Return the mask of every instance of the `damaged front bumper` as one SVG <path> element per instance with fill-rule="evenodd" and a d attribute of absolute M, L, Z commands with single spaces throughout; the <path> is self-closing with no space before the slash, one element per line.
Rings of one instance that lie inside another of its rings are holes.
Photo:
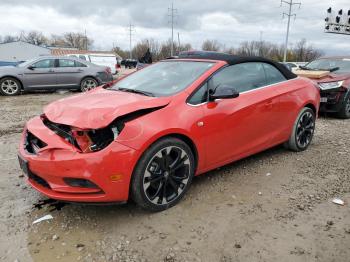
<path fill-rule="evenodd" d="M 68 141 L 61 137 L 51 130 L 45 125 L 40 117 L 35 117 L 28 122 L 22 136 L 19 148 L 19 159 L 21 167 L 28 177 L 28 181 L 32 187 L 49 197 L 55 199 L 67 201 L 82 202 L 123 202 L 128 199 L 130 178 L 134 167 L 139 156 L 137 151 L 133 149 L 114 141 L 102 150 L 97 152 L 87 153 L 82 153 Z"/>
<path fill-rule="evenodd" d="M 324 112 L 335 113 L 340 111 L 342 107 L 345 100 L 346 94 L 345 90 L 337 89 L 336 90 L 322 91 L 322 89 L 320 93 L 321 97 L 320 112 Z"/>

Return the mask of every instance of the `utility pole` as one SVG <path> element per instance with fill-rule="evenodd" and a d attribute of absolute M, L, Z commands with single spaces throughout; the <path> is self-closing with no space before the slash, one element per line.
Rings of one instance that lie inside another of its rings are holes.
<path fill-rule="evenodd" d="M 292 14 L 292 9 L 294 5 L 298 5 L 300 9 L 301 4 L 300 2 L 296 3 L 293 3 L 293 0 L 288 1 L 282 0 L 281 1 L 281 7 L 283 3 L 289 5 L 289 12 L 287 13 L 283 13 L 283 18 L 286 16 L 288 16 L 287 30 L 285 42 L 284 51 L 284 55 L 283 62 L 286 62 L 287 56 L 288 44 L 289 36 L 290 24 L 290 20 L 291 16 L 294 16 L 295 19 L 296 15 L 297 14 Z"/>
<path fill-rule="evenodd" d="M 178 51 L 180 52 L 181 51 L 180 48 L 180 36 L 179 31 L 177 35 L 178 35 Z"/>
<path fill-rule="evenodd" d="M 134 27 L 135 26 L 130 23 L 132 22 L 130 22 L 128 27 L 129 39 L 129 58 L 132 59 L 132 35 L 135 30 Z"/>
<path fill-rule="evenodd" d="M 88 48 L 88 41 L 87 37 L 86 28 L 84 34 L 85 32 L 85 50 L 89 49 Z"/>
<path fill-rule="evenodd" d="M 171 24 L 171 56 L 175 55 L 174 54 L 174 17 L 176 16 L 177 10 L 178 9 L 174 9 L 173 2 L 172 3 L 171 8 L 168 8 L 168 10 L 169 14 L 168 14 L 170 17 L 170 21 L 169 21 Z"/>

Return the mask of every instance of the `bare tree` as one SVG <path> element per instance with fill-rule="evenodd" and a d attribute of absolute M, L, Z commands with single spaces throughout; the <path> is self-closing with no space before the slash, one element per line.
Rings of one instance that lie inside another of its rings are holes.
<path fill-rule="evenodd" d="M 220 51 L 222 45 L 216 40 L 211 40 L 207 39 L 209 40 L 205 40 L 202 45 L 202 50 L 205 51 Z"/>
<path fill-rule="evenodd" d="M 150 39 L 144 39 L 138 42 L 134 47 L 132 51 L 133 55 L 134 58 L 135 56 L 138 60 L 139 59 L 144 56 L 144 55 L 149 49 L 152 56 L 152 60 L 157 62 L 160 51 L 161 48 L 159 42 L 152 38 L 148 38 Z"/>
<path fill-rule="evenodd" d="M 80 49 L 80 50 L 87 49 L 92 46 L 93 42 L 93 40 L 85 36 L 84 34 L 80 33 L 70 32 L 68 32 L 64 34 L 64 40 L 67 45 L 67 46 Z"/>
<path fill-rule="evenodd" d="M 115 46 L 111 51 L 122 57 L 124 59 L 128 58 L 129 54 L 129 52 L 125 50 L 122 50 L 120 47 L 116 46 Z"/>
<path fill-rule="evenodd" d="M 311 61 L 322 56 L 323 54 L 323 52 L 314 48 L 312 45 L 308 45 L 306 39 L 301 39 L 300 41 L 295 44 L 295 46 L 292 51 L 293 51 L 293 56 L 294 60 L 292 61 L 304 61 L 306 62 Z"/>
<path fill-rule="evenodd" d="M 184 44 L 180 44 L 180 46 L 177 46 L 177 49 L 179 53 L 184 51 L 188 51 L 192 50 L 192 45 L 190 43 L 186 43 Z"/>
<path fill-rule="evenodd" d="M 3 43 L 7 43 L 14 42 L 19 40 L 19 37 L 18 36 L 6 35 L 5 37 L 4 35 L 3 42 Z"/>
<path fill-rule="evenodd" d="M 52 34 L 49 40 L 49 45 L 57 47 L 66 47 L 67 45 L 63 36 L 59 35 Z"/>
<path fill-rule="evenodd" d="M 21 33 L 21 37 L 25 42 L 30 43 L 36 45 L 47 45 L 49 42 L 47 38 L 41 33 L 43 32 L 35 31 L 31 31 L 27 33 Z"/>

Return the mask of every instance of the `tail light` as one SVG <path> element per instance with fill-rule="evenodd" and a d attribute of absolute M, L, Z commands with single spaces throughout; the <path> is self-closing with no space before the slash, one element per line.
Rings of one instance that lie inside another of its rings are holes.
<path fill-rule="evenodd" d="M 120 64 L 115 64 L 115 69 L 117 69 L 121 68 Z"/>

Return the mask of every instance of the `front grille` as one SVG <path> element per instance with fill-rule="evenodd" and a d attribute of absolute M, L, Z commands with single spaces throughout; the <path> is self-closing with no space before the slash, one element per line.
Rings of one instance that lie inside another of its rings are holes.
<path fill-rule="evenodd" d="M 27 131 L 25 139 L 25 142 L 24 147 L 27 152 L 32 154 L 36 154 L 37 150 L 38 150 L 47 146 L 47 144 L 41 140 L 31 133 L 32 132 Z"/>
<path fill-rule="evenodd" d="M 28 177 L 29 179 L 34 181 L 36 183 L 46 188 L 51 189 L 50 185 L 42 178 L 33 173 L 34 172 L 29 171 Z"/>
<path fill-rule="evenodd" d="M 321 92 L 321 97 L 327 97 L 327 104 L 336 104 L 338 102 L 340 94 L 339 92 Z"/>

